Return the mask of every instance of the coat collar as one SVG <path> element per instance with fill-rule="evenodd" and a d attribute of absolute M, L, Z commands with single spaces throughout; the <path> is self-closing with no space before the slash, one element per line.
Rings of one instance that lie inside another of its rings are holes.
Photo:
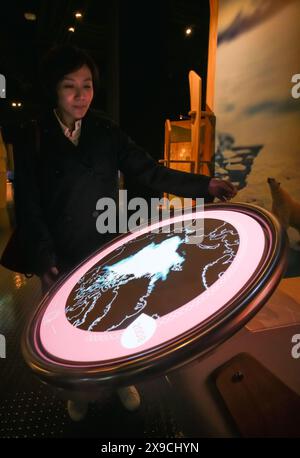
<path fill-rule="evenodd" d="M 80 119 L 75 122 L 75 127 L 73 131 L 70 130 L 69 127 L 64 124 L 60 118 L 59 115 L 55 109 L 53 111 L 56 118 L 65 136 L 76 146 L 78 145 L 80 137 L 82 120 Z"/>
<path fill-rule="evenodd" d="M 42 133 L 49 135 L 49 139 L 52 144 L 52 140 L 58 145 L 59 149 L 67 150 L 73 153 L 77 151 L 78 155 L 82 151 L 90 149 L 92 147 L 95 135 L 103 128 L 108 127 L 109 122 L 105 116 L 101 113 L 95 112 L 90 108 L 84 118 L 82 118 L 81 127 L 81 131 L 78 146 L 75 146 L 64 134 L 54 114 L 53 110 L 49 110 L 42 115 L 39 122 Z"/>

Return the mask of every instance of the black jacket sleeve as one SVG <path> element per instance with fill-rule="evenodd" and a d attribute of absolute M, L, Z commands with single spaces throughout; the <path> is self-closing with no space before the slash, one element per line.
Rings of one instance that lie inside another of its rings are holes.
<path fill-rule="evenodd" d="M 36 128 L 34 124 L 30 124 L 20 129 L 20 133 L 14 147 L 15 170 L 14 189 L 14 195 L 17 226 L 19 237 L 19 241 L 26 266 L 28 266 L 28 272 L 34 273 L 38 275 L 45 273 L 48 269 L 56 264 L 56 259 L 54 249 L 54 245 L 42 211 L 38 181 L 38 148 L 36 140 Z"/>
<path fill-rule="evenodd" d="M 118 148 L 118 154 L 119 168 L 124 174 L 128 174 L 135 177 L 141 183 L 157 191 L 169 193 L 184 197 L 195 198 L 199 198 L 203 197 L 207 202 L 211 202 L 213 198 L 208 192 L 208 186 L 211 178 L 205 175 L 195 174 L 174 170 L 163 166 L 159 164 L 146 152 L 143 149 L 136 145 L 134 141 L 119 129 L 118 137 L 119 141 Z"/>

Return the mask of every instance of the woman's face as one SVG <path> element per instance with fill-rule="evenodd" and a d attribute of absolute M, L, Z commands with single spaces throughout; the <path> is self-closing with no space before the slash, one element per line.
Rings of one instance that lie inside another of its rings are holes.
<path fill-rule="evenodd" d="M 92 101 L 94 93 L 93 92 L 93 84 L 91 71 L 88 66 L 84 65 L 79 69 L 64 76 L 64 78 L 58 83 L 57 90 L 57 108 L 65 121 L 72 122 L 84 117 Z"/>

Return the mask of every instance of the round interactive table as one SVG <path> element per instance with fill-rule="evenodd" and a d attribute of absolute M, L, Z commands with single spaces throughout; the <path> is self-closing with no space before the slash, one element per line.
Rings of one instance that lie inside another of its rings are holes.
<path fill-rule="evenodd" d="M 65 277 L 45 296 L 26 327 L 22 340 L 22 349 L 26 362 L 41 379 L 55 387 L 67 390 L 95 392 L 103 385 L 123 386 L 138 382 L 148 377 L 160 375 L 197 359 L 229 338 L 257 313 L 273 292 L 282 276 L 285 268 L 287 246 L 285 234 L 273 215 L 261 208 L 252 205 L 238 204 L 208 204 L 203 211 L 196 211 L 155 223 L 131 233 L 123 234 L 93 254 Z M 194 240 L 196 223 L 203 222 L 202 236 Z"/>

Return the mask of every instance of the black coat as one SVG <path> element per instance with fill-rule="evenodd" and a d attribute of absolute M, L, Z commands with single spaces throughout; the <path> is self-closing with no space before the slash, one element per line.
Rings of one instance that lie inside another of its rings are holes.
<path fill-rule="evenodd" d="M 135 176 L 137 181 L 155 190 L 192 198 L 203 197 L 212 200 L 208 193 L 209 177 L 177 171 L 161 166 L 136 144 L 113 123 L 90 110 L 82 121 L 81 134 L 78 147 L 74 146 L 70 140 L 65 137 L 53 113 L 44 116 L 38 123 L 38 128 L 32 123 L 23 129 L 15 148 L 15 199 L 17 222 L 30 272 L 41 274 L 54 265 L 63 266 L 73 266 L 94 250 L 108 240 L 108 236 L 99 234 L 96 229 L 96 203 L 100 197 L 111 197 L 116 200 L 118 193 L 118 171 Z"/>

